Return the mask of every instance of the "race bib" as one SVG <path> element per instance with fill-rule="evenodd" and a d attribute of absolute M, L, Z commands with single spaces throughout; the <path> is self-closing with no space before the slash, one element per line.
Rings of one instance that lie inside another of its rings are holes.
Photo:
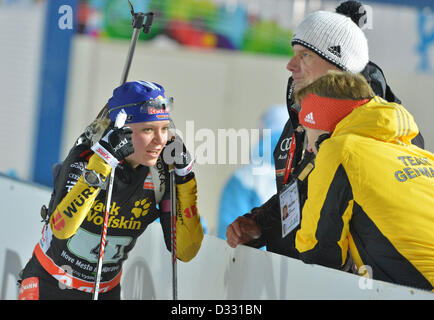
<path fill-rule="evenodd" d="M 99 253 L 101 241 L 101 236 L 97 234 L 92 233 L 81 228 L 79 228 L 75 236 L 69 239 L 67 244 L 69 251 L 77 257 L 85 260 L 91 263 L 97 263 L 99 257 Z M 117 263 L 122 258 L 124 258 L 124 248 L 130 244 L 132 240 L 132 237 L 120 236 L 112 236 L 108 235 L 107 237 L 104 255 L 104 264 L 109 263 Z"/>

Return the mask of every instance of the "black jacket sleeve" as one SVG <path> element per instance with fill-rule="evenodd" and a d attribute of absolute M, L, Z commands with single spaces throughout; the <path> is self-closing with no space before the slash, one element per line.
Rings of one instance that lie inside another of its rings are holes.
<path fill-rule="evenodd" d="M 259 207 L 254 208 L 248 213 L 243 216 L 254 219 L 261 231 L 261 236 L 258 238 L 245 245 L 257 248 L 267 245 L 267 237 L 266 235 L 268 231 L 274 228 L 280 228 L 280 224 L 281 224 L 279 212 L 280 212 L 278 198 L 278 194 L 274 194 L 269 200 Z"/>

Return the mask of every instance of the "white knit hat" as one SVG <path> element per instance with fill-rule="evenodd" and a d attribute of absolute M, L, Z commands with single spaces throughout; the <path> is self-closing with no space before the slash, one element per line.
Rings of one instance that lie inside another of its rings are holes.
<path fill-rule="evenodd" d="M 326 60 L 343 70 L 355 73 L 361 72 L 369 61 L 369 57 L 367 40 L 362 30 L 349 18 L 341 14 L 337 13 L 322 11 L 317 11 L 308 15 L 295 30 L 291 43 L 292 45 L 299 44 L 312 50 Z"/>

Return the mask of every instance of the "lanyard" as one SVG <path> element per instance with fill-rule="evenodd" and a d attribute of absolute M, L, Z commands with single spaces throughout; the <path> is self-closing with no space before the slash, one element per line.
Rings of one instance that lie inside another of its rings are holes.
<path fill-rule="evenodd" d="M 291 169 L 294 156 L 295 152 L 296 144 L 295 133 L 293 133 L 291 141 L 288 155 L 285 169 L 284 178 L 283 182 L 282 183 L 284 186 L 287 182 L 289 177 L 290 172 L 292 171 Z"/>

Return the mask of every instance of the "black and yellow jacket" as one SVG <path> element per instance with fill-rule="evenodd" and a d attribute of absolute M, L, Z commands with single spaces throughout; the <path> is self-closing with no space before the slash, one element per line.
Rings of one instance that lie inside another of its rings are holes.
<path fill-rule="evenodd" d="M 95 171 L 107 177 L 112 168 L 98 156 L 91 151 L 89 144 L 83 143 L 75 146 L 70 152 L 56 176 L 54 190 L 49 209 L 50 216 L 43 230 L 42 238 L 35 248 L 34 255 L 45 270 L 55 278 L 73 288 L 87 292 L 92 292 L 101 238 L 102 225 L 104 220 L 106 191 L 89 186 L 83 179 L 82 173 L 84 168 Z M 159 218 L 162 228 L 167 249 L 171 250 L 170 223 L 170 200 L 168 180 L 168 168 L 159 158 L 157 164 L 159 183 L 154 183 L 149 168 L 144 166 L 133 169 L 125 162 L 116 168 L 108 224 L 108 229 L 102 271 L 100 288 L 102 292 L 110 290 L 120 282 L 123 263 L 134 246 L 139 235 L 143 233 L 149 224 Z M 196 205 L 197 187 L 193 172 L 193 177 L 184 183 L 176 184 L 177 204 L 177 245 L 176 250 L 178 258 L 182 261 L 189 261 L 198 253 L 203 237 L 203 231 Z M 156 203 L 154 185 L 166 186 L 160 202 Z"/>
<path fill-rule="evenodd" d="M 359 107 L 338 123 L 331 137 L 322 143 L 315 164 L 315 169 L 311 172 L 308 182 L 308 196 L 302 211 L 301 227 L 296 236 L 296 246 L 302 260 L 307 263 L 313 263 L 339 269 L 346 263 L 348 248 L 357 267 L 364 265 L 371 268 L 373 278 L 398 284 L 430 290 L 434 287 L 434 155 L 409 143 L 418 133 L 418 129 L 411 115 L 400 105 L 376 97 Z"/>

